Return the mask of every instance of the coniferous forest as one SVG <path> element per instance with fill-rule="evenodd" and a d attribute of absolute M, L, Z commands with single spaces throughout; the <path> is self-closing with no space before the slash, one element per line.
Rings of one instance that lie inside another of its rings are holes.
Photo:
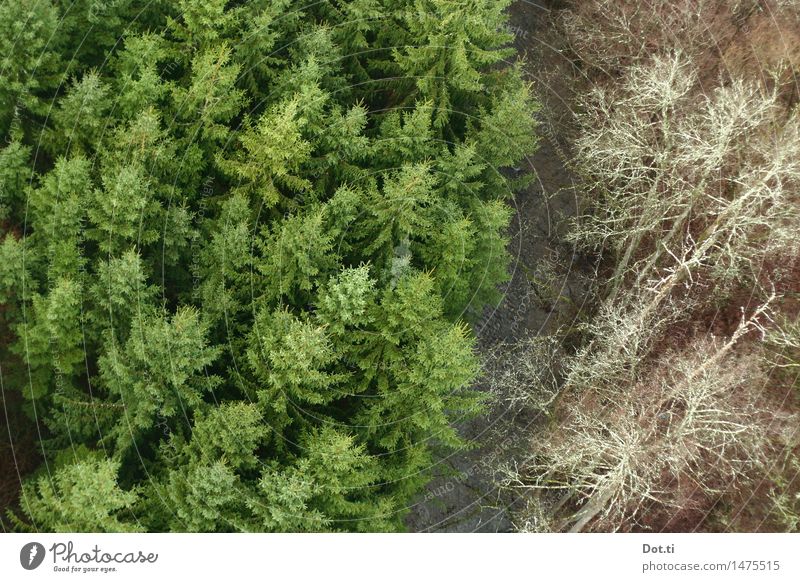
<path fill-rule="evenodd" d="M 522 182 L 503 172 L 533 150 L 534 105 L 503 28 L 507 2 L 361 0 L 310 4 L 291 0 L 58 1 L 12 0 L 0 8 L 0 130 L 5 139 L 0 152 L 0 324 L 3 391 L 37 427 L 38 468 L 25 478 L 18 502 L 6 517 L 9 527 L 50 531 L 240 531 L 399 530 L 411 498 L 421 490 L 437 455 L 464 446 L 451 421 L 480 411 L 482 397 L 470 387 L 480 369 L 469 324 L 485 304 L 498 301 L 510 258 L 504 232 L 512 215 L 506 203 Z"/>
<path fill-rule="evenodd" d="M 519 0 L 0 0 L 0 526 L 8 532 L 797 531 L 800 526 L 800 238 L 800 3 L 796 0 Z"/>

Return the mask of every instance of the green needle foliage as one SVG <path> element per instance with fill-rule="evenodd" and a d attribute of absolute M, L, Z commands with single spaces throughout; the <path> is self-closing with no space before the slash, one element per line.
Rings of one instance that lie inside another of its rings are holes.
<path fill-rule="evenodd" d="M 452 422 L 480 410 L 482 397 L 470 388 L 479 367 L 468 322 L 498 297 L 497 286 L 507 278 L 506 228 L 511 217 L 506 202 L 519 184 L 502 173 L 534 150 L 534 103 L 518 68 L 505 62 L 512 52 L 504 29 L 506 0 L 333 0 L 318 3 L 266 0 L 95 1 L 15 0 L 0 8 L 0 294 L 0 355 L 4 385 L 23 393 L 26 411 L 40 426 L 42 466 L 27 482 L 10 521 L 20 529 L 63 531 L 401 531 L 409 502 L 427 482 L 438 454 L 465 445 Z"/>

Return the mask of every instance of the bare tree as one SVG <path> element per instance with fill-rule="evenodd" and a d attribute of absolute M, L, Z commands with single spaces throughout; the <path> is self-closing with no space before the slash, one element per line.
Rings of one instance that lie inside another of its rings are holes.
<path fill-rule="evenodd" d="M 766 394 L 775 367 L 792 368 L 798 361 L 775 357 L 764 337 L 786 352 L 800 345 L 796 327 L 778 324 L 783 299 L 772 284 L 792 280 L 800 249 L 800 116 L 781 100 L 779 84 L 730 75 L 713 90 L 703 91 L 698 64 L 710 42 L 703 24 L 720 6 L 715 0 L 685 2 L 592 0 L 576 4 L 562 22 L 575 54 L 598 77 L 576 102 L 575 166 L 585 180 L 584 210 L 574 222 L 569 239 L 589 251 L 606 253 L 611 269 L 593 318 L 584 325 L 584 343 L 574 354 L 557 349 L 557 336 L 526 341 L 519 366 L 493 378 L 495 389 L 519 405 L 546 412 L 550 422 L 527 441 L 527 453 L 504 465 L 505 485 L 530 493 L 518 516 L 520 528 L 532 531 L 631 528 L 647 509 L 686 510 L 688 489 L 700 503 L 710 503 L 720 494 L 751 486 L 750 477 L 772 473 L 778 451 L 784 450 L 786 467 L 798 464 L 788 433 L 796 434 L 797 415 L 777 410 Z M 751 290 L 747 304 L 726 303 L 729 314 L 741 310 L 740 325 L 719 338 L 692 317 L 743 288 Z M 744 0 L 725 7 L 731 18 L 747 19 L 759 3 Z M 679 341 L 670 336 L 679 328 L 688 328 Z M 790 2 L 783 9 L 797 10 L 797 2 Z"/>

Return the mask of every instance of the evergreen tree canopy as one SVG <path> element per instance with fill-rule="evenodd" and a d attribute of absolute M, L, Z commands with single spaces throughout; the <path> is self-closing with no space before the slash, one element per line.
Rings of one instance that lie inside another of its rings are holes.
<path fill-rule="evenodd" d="M 464 445 L 452 422 L 481 410 L 481 396 L 471 388 L 479 366 L 469 325 L 507 277 L 506 231 L 515 183 L 502 172 L 533 151 L 534 105 L 518 67 L 508 64 L 510 36 L 503 29 L 507 0 L 332 0 L 316 3 L 276 0 L 89 1 L 15 0 L 0 8 L 0 354 L 4 386 L 22 392 L 27 413 L 40 424 L 42 467 L 27 480 L 12 522 L 19 528 L 53 531 L 399 531 L 411 500 L 427 482 L 437 454 Z"/>

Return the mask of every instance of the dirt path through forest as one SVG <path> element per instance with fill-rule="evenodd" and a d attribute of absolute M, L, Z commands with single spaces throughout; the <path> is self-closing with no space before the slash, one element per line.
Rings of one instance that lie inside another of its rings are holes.
<path fill-rule="evenodd" d="M 552 123 L 543 114 L 540 148 L 527 162 L 537 176 L 531 186 L 518 194 L 512 202 L 516 213 L 511 226 L 512 279 L 504 287 L 504 299 L 497 308 L 488 309 L 476 327 L 480 349 L 485 355 L 505 343 L 512 343 L 525 335 L 543 333 L 551 327 L 562 310 L 580 310 L 584 300 L 577 268 L 578 260 L 556 244 L 557 230 L 575 211 L 574 179 L 564 163 L 563 144 L 558 143 Z M 513 530 L 509 511 L 516 500 L 498 491 L 487 468 L 513 455 L 513 448 L 507 439 L 505 426 L 513 424 L 518 432 L 535 419 L 512 417 L 511 409 L 497 401 L 485 416 L 463 423 L 461 428 L 464 435 L 481 446 L 477 449 L 452 455 L 443 461 L 437 469 L 440 474 L 429 486 L 413 508 L 407 522 L 411 531 L 438 532 L 500 532 Z M 515 36 L 515 45 L 519 54 L 549 52 L 541 32 L 551 13 L 544 6 L 528 1 L 520 1 L 511 6 L 510 27 Z M 558 280 L 557 291 L 563 298 L 553 310 L 542 304 L 533 281 L 538 262 L 556 256 L 570 274 Z M 525 69 L 540 90 L 551 90 L 537 78 L 537 62 L 530 61 Z"/>

